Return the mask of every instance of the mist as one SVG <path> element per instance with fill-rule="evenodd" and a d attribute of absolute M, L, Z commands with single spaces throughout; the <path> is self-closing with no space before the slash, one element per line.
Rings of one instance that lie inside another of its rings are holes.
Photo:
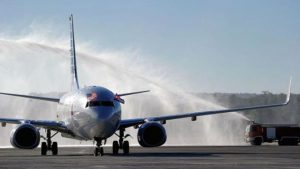
<path fill-rule="evenodd" d="M 184 113 L 197 111 L 214 110 L 224 108 L 208 101 L 204 98 L 200 98 L 193 95 L 176 85 L 176 82 L 164 71 L 164 67 L 158 63 L 149 62 L 145 56 L 140 56 L 136 51 L 109 51 L 99 52 L 94 50 L 90 53 L 86 44 L 84 49 L 79 47 L 77 51 L 79 82 L 82 87 L 90 85 L 101 86 L 105 87 L 116 93 L 130 92 L 142 90 L 150 90 L 152 92 L 133 96 L 124 97 L 125 103 L 122 108 L 122 119 L 157 116 Z M 45 95 L 55 97 L 59 97 L 61 93 L 69 91 L 71 82 L 70 67 L 70 56 L 67 41 L 65 41 L 60 45 L 45 41 L 41 43 L 28 39 L 25 40 L 7 39 L 0 40 L 0 88 L 2 92 L 9 92 L 13 93 Z M 197 118 L 197 121 L 191 122 L 190 118 L 170 121 L 165 125 L 168 137 L 165 145 L 245 145 L 243 136 L 245 128 L 247 124 L 247 118 L 237 113 L 229 113 L 227 114 L 206 116 Z M 0 117 L 7 118 L 41 119 L 44 120 L 55 120 L 57 104 L 7 96 L 0 96 Z M 16 126 L 8 124 L 6 128 L 0 128 L 0 146 L 10 146 L 9 139 L 11 129 Z M 60 145 L 91 145 L 93 141 L 79 141 L 63 138 L 58 134 L 53 140 L 58 141 Z M 137 145 L 136 129 L 130 128 L 126 130 L 126 134 L 133 136 L 128 139 L 132 145 Z M 114 136 L 108 139 L 108 145 L 118 137 Z M 184 82 L 185 78 L 179 79 Z"/>

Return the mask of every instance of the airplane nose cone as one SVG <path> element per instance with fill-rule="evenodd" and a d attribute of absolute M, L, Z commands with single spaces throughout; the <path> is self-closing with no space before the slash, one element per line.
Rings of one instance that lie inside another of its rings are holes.
<path fill-rule="evenodd" d="M 92 114 L 93 113 L 95 118 L 99 121 L 101 121 L 109 119 L 113 114 L 113 109 L 111 108 L 96 108 L 92 110 Z"/>
<path fill-rule="evenodd" d="M 91 113 L 90 111 L 93 121 L 93 127 L 90 131 L 90 134 L 94 137 L 106 138 L 107 137 L 111 135 L 113 131 L 111 130 L 114 129 L 112 121 L 113 111 L 112 109 L 98 109 L 91 110 Z"/>

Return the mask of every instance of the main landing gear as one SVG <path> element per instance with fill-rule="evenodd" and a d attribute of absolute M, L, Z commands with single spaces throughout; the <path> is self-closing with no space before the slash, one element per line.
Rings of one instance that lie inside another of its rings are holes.
<path fill-rule="evenodd" d="M 129 143 L 128 141 L 124 141 L 125 138 L 129 136 L 130 135 L 125 135 L 124 137 L 124 131 L 126 130 L 121 128 L 119 131 L 119 135 L 115 134 L 119 137 L 119 141 L 113 141 L 113 144 L 112 149 L 113 155 L 118 155 L 119 151 L 119 149 L 123 149 L 123 153 L 125 154 L 129 154 Z"/>
<path fill-rule="evenodd" d="M 119 153 L 119 149 L 123 149 L 123 153 L 125 154 L 129 154 L 129 142 L 123 140 L 126 138 L 131 135 L 125 135 L 124 137 L 124 133 L 125 129 L 121 129 L 119 130 L 119 134 L 120 135 L 116 134 L 119 138 L 119 141 L 113 141 L 113 144 L 112 149 L 113 155 L 118 155 Z M 94 156 L 102 156 L 104 155 L 104 151 L 102 145 L 102 143 L 103 139 L 99 138 L 94 138 L 96 142 L 97 142 L 96 147 L 94 151 Z M 104 145 L 106 142 L 106 140 L 104 140 Z"/>
<path fill-rule="evenodd" d="M 47 151 L 50 150 L 48 151 L 52 151 L 52 155 L 57 155 L 58 153 L 58 146 L 57 142 L 53 142 L 52 144 L 51 138 L 55 136 L 58 132 L 54 133 L 56 134 L 51 135 L 51 130 L 47 129 L 46 132 L 46 139 L 45 137 L 41 137 L 43 138 L 47 141 L 46 142 L 42 142 L 41 147 L 41 155 L 47 155 Z"/>

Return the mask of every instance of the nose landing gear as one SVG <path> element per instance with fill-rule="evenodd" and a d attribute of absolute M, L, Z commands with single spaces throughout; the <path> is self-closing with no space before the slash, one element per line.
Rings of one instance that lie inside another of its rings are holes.
<path fill-rule="evenodd" d="M 126 155 L 129 154 L 129 143 L 128 141 L 124 141 L 124 139 L 131 135 L 128 135 L 130 134 L 124 135 L 125 129 L 120 129 L 119 131 L 119 135 L 115 133 L 119 138 L 119 140 L 117 141 L 113 141 L 112 151 L 113 155 L 118 155 L 120 149 L 123 149 L 123 153 Z M 94 139 L 97 143 L 95 148 L 94 151 L 94 156 L 102 156 L 104 155 L 104 151 L 102 145 L 102 143 L 103 139 L 99 138 L 94 138 Z M 106 142 L 106 140 L 104 140 L 104 145 Z"/>
<path fill-rule="evenodd" d="M 50 150 L 48 151 L 52 151 L 52 155 L 57 155 L 58 153 L 58 146 L 57 142 L 53 142 L 52 144 L 51 138 L 55 136 L 58 132 L 54 133 L 56 134 L 51 135 L 51 131 L 52 130 L 48 129 L 46 131 L 46 138 L 42 136 L 42 138 L 46 140 L 46 142 L 42 142 L 41 147 L 41 155 L 47 155 L 47 151 Z"/>
<path fill-rule="evenodd" d="M 102 146 L 102 139 L 96 138 L 95 137 L 95 141 L 98 143 L 96 143 L 96 147 L 94 151 L 94 156 L 100 156 L 98 155 L 103 156 L 104 154 L 104 150 Z"/>

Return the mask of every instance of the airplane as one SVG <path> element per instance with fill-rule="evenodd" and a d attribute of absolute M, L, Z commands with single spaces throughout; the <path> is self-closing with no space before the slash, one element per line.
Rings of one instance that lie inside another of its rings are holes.
<path fill-rule="evenodd" d="M 121 149 L 124 154 L 129 154 L 129 142 L 125 139 L 129 136 L 125 134 L 126 128 L 133 127 L 138 129 L 137 134 L 138 143 L 143 147 L 157 147 L 163 145 L 167 139 L 167 135 L 164 126 L 167 120 L 172 120 L 184 118 L 191 118 L 191 121 L 196 121 L 198 116 L 203 116 L 233 112 L 284 106 L 289 104 L 291 89 L 291 79 L 285 102 L 281 103 L 266 105 L 261 105 L 245 107 L 225 109 L 208 111 L 187 113 L 152 117 L 125 119 L 121 119 L 121 104 L 126 103 L 122 97 L 149 92 L 149 90 L 119 94 L 115 94 L 109 89 L 99 86 L 91 86 L 80 88 L 78 78 L 74 31 L 73 15 L 71 14 L 69 18 L 70 24 L 70 45 L 71 65 L 72 85 L 71 90 L 59 98 L 46 97 L 9 93 L 0 93 L 1 95 L 5 95 L 54 102 L 58 104 L 56 120 L 38 120 L 7 118 L 0 118 L 0 122 L 4 128 L 7 123 L 18 125 L 11 131 L 10 141 L 13 147 L 23 149 L 33 149 L 39 146 L 41 138 L 45 140 L 41 145 L 41 155 L 47 155 L 47 151 L 51 151 L 53 156 L 58 154 L 58 146 L 57 142 L 52 142 L 52 138 L 59 133 L 64 137 L 79 140 L 91 140 L 97 142 L 93 154 L 96 156 L 104 156 L 103 146 L 108 138 L 115 134 L 118 136 L 118 140 L 113 141 L 112 148 L 112 154 L 117 155 Z M 46 136 L 40 135 L 40 129 L 45 129 Z M 50 132 L 56 132 L 53 134 Z"/>

